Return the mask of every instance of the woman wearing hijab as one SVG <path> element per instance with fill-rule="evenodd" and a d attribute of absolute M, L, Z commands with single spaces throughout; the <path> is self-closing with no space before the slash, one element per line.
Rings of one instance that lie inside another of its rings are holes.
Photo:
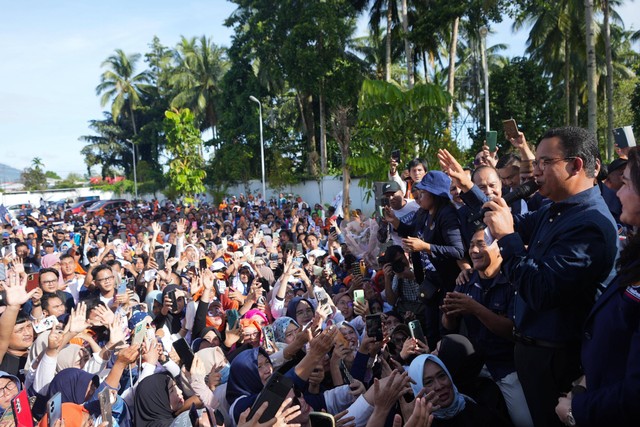
<path fill-rule="evenodd" d="M 293 319 L 300 325 L 305 325 L 312 321 L 315 313 L 315 308 L 311 301 L 305 298 L 301 297 L 295 297 L 287 304 L 286 316 Z"/>
<path fill-rule="evenodd" d="M 458 392 L 450 374 L 443 362 L 436 355 L 424 354 L 416 357 L 412 362 L 408 370 L 410 378 L 414 381 L 411 386 L 416 397 L 422 392 L 425 398 L 437 408 L 433 411 L 434 419 L 432 426 L 480 427 L 485 426 L 489 427 L 508 426 L 509 424 L 487 408 L 480 406 L 468 397 Z"/>
<path fill-rule="evenodd" d="M 628 225 L 633 231 L 628 238 L 619 258 L 616 276 L 596 302 L 587 318 L 583 335 L 581 359 L 584 372 L 584 380 L 565 397 L 560 397 L 555 412 L 565 425 L 592 426 L 640 426 L 640 415 L 636 406 L 640 400 L 640 237 L 638 230 L 640 226 L 640 151 L 636 146 L 629 151 L 627 164 L 622 177 L 623 185 L 616 193 L 622 205 L 621 222 Z"/>
<path fill-rule="evenodd" d="M 0 411 L 4 412 L 6 410 L 11 407 L 11 400 L 17 396 L 22 389 L 22 385 L 18 378 L 4 371 L 0 371 L 0 390 L 2 391 L 0 394 Z"/>
<path fill-rule="evenodd" d="M 149 376 L 142 380 L 138 385 L 136 390 L 134 403 L 135 411 L 135 427 L 190 427 L 191 423 L 188 410 L 176 416 L 176 412 L 182 408 L 184 401 L 182 392 L 174 380 L 168 374 L 160 373 Z"/>
<path fill-rule="evenodd" d="M 212 410 L 219 409 L 227 421 L 229 418 L 229 405 L 226 400 L 227 383 L 229 378 L 230 365 L 220 347 L 212 347 L 198 351 L 193 363 L 191 373 L 191 386 L 200 399 L 208 410 Z M 196 373 L 198 365 L 202 364 L 204 375 Z"/>
<path fill-rule="evenodd" d="M 460 392 L 470 397 L 478 404 L 492 409 L 506 419 L 509 415 L 505 401 L 499 387 L 492 379 L 485 376 L 479 376 L 484 364 L 484 360 L 465 336 L 457 334 L 447 334 L 439 342 L 437 350 L 434 354 L 446 365 L 454 383 Z"/>

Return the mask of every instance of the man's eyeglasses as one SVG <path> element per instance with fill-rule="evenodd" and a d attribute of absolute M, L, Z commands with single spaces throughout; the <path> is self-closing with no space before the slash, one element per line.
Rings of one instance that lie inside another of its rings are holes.
<path fill-rule="evenodd" d="M 96 282 L 99 283 L 105 283 L 111 281 L 112 281 L 116 278 L 114 276 L 110 276 L 100 279 L 96 279 Z"/>
<path fill-rule="evenodd" d="M 0 395 L 4 395 L 3 396 L 13 392 L 17 389 L 17 386 L 14 381 L 9 381 L 4 387 L 0 388 Z"/>
<path fill-rule="evenodd" d="M 544 171 L 546 167 L 552 164 L 562 161 L 570 161 L 575 159 L 578 157 L 567 157 L 563 158 L 542 158 L 538 160 L 534 160 L 533 159 L 532 164 L 535 169 L 537 167 L 540 171 Z"/>

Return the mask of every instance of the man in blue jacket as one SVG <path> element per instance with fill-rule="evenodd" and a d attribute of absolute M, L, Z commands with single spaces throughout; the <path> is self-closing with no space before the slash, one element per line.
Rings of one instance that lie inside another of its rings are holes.
<path fill-rule="evenodd" d="M 553 202 L 525 215 L 512 215 L 503 199 L 494 199 L 483 205 L 489 209 L 483 219 L 498 243 L 503 260 L 503 272 L 515 287 L 517 292 L 514 317 L 515 359 L 516 367 L 535 426 L 562 425 L 555 415 L 554 408 L 559 396 L 580 373 L 580 343 L 583 324 L 594 302 L 597 286 L 606 279 L 613 266 L 617 251 L 615 223 L 594 181 L 596 176 L 598 149 L 595 136 L 582 128 L 567 127 L 549 130 L 538 144 L 534 166 L 534 178 L 540 186 L 539 193 Z M 479 207 L 483 200 L 482 194 L 468 182 L 460 166 L 448 152 L 441 150 L 439 157 L 443 169 L 454 179 L 459 179 L 465 202 Z"/>

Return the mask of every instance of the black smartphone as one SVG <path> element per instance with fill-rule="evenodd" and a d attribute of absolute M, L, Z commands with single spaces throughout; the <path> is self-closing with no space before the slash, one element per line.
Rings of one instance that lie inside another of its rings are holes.
<path fill-rule="evenodd" d="M 398 163 L 400 163 L 400 150 L 398 149 L 396 149 L 391 152 L 391 158 Z"/>
<path fill-rule="evenodd" d="M 196 407 L 195 403 L 192 403 L 189 411 L 189 415 L 190 421 L 192 426 L 195 427 L 198 425 L 199 416 Z"/>
<path fill-rule="evenodd" d="M 372 315 L 366 315 L 366 324 L 367 336 L 372 337 L 376 339 L 376 341 L 382 341 L 383 337 L 382 322 L 381 314 L 376 314 Z"/>
<path fill-rule="evenodd" d="M 381 200 L 381 206 L 386 207 L 386 206 L 390 206 L 390 201 L 389 197 L 383 197 Z"/>
<path fill-rule="evenodd" d="M 199 261 L 199 267 L 202 271 L 203 270 L 207 269 L 207 262 L 206 258 L 201 258 Z"/>
<path fill-rule="evenodd" d="M 509 119 L 507 120 L 503 120 L 502 122 L 505 135 L 508 139 L 512 138 L 516 138 L 519 136 L 519 132 L 517 124 L 515 120 L 513 119 Z"/>
<path fill-rule="evenodd" d="M 303 249 L 302 244 L 298 243 L 297 245 L 296 243 L 296 251 L 300 253 L 304 252 L 303 251 Z"/>
<path fill-rule="evenodd" d="M 157 249 L 154 253 L 154 258 L 158 266 L 158 270 L 164 270 L 165 268 L 165 264 L 164 249 Z"/>
<path fill-rule="evenodd" d="M 251 420 L 259 408 L 267 401 L 268 406 L 258 421 L 261 423 L 265 423 L 274 418 L 280 407 L 293 387 L 293 381 L 287 377 L 276 371 L 270 378 L 252 406 L 247 420 Z"/>
<path fill-rule="evenodd" d="M 177 300 L 176 292 L 177 291 L 173 290 L 168 293 L 168 295 L 172 304 L 172 311 L 177 310 L 178 305 Z"/>
<path fill-rule="evenodd" d="M 323 412 L 310 412 L 309 417 L 310 425 L 313 427 L 335 427 L 335 419 L 333 415 Z"/>
<path fill-rule="evenodd" d="M 413 338 L 426 344 L 426 340 L 420 323 L 418 320 L 414 320 L 410 322 L 409 322 L 408 326 L 412 337 Z"/>
<path fill-rule="evenodd" d="M 182 338 L 172 343 L 173 347 L 188 371 L 190 371 L 192 363 L 194 358 L 194 354 L 185 339 Z"/>

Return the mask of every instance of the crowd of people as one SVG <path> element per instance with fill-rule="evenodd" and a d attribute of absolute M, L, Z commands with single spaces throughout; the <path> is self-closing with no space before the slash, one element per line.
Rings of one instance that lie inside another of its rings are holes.
<path fill-rule="evenodd" d="M 369 217 L 355 210 L 346 219 L 337 211 L 284 196 L 268 201 L 257 195 L 229 197 L 217 205 L 204 202 L 194 206 L 148 201 L 98 213 L 40 208 L 3 224 L 0 274 L 0 425 L 81 426 L 370 426 L 638 426 L 640 418 L 634 405 L 640 396 L 640 236 L 640 155 L 636 148 L 619 150 L 620 157 L 607 167 L 600 158 L 595 137 L 582 128 L 550 129 L 533 148 L 521 133 L 510 141 L 513 148 L 504 156 L 484 146 L 468 168 L 443 149 L 438 154 L 439 166 L 415 158 L 404 167 L 392 157 L 378 212 Z"/>

